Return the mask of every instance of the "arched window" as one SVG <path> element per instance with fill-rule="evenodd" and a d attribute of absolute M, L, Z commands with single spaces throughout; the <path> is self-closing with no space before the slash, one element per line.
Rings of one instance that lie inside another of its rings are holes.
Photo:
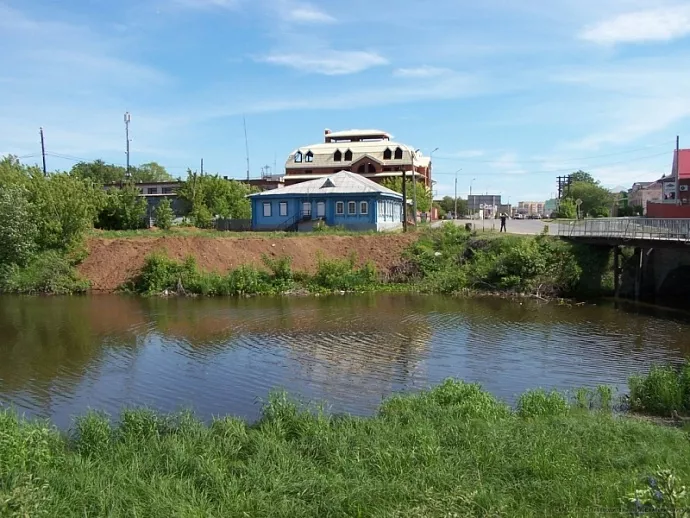
<path fill-rule="evenodd" d="M 383 156 L 383 158 L 386 160 L 391 160 L 392 158 L 392 151 L 388 148 L 384 151 Z"/>
<path fill-rule="evenodd" d="M 301 152 L 299 151 L 295 153 L 294 157 L 294 161 L 297 163 L 301 163 L 303 158 L 303 156 Z"/>
<path fill-rule="evenodd" d="M 367 173 L 376 173 L 376 167 L 374 164 L 370 163 L 368 163 L 367 166 Z"/>
<path fill-rule="evenodd" d="M 365 173 L 367 168 L 367 164 L 361 164 L 358 168 L 357 172 L 361 174 Z"/>
<path fill-rule="evenodd" d="M 398 160 L 402 159 L 403 157 L 403 153 L 402 149 L 398 147 L 395 151 L 395 159 Z"/>
<path fill-rule="evenodd" d="M 305 156 L 305 161 L 308 162 L 313 162 L 314 155 L 313 154 L 311 151 L 308 151 Z"/>
<path fill-rule="evenodd" d="M 352 151 L 348 149 L 345 153 L 344 157 L 345 161 L 352 161 L 353 157 Z"/>
<path fill-rule="evenodd" d="M 342 161 L 342 152 L 341 154 L 340 150 L 336 150 L 336 151 L 334 154 L 334 160 L 335 162 L 339 162 Z"/>

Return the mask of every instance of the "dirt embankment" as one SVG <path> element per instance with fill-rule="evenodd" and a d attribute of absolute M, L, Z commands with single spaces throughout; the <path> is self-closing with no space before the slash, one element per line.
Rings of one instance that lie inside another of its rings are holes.
<path fill-rule="evenodd" d="M 326 258 L 347 258 L 354 251 L 360 263 L 372 261 L 380 271 L 385 271 L 398 262 L 403 251 L 415 238 L 413 234 L 386 234 L 382 235 L 350 236 L 301 236 L 274 238 L 250 237 L 245 238 L 237 237 L 227 238 L 187 236 L 176 236 L 110 239 L 94 237 L 88 241 L 89 256 L 79 267 L 80 274 L 90 281 L 94 291 L 114 291 L 141 269 L 147 256 L 156 251 L 164 251 L 170 258 L 183 259 L 191 255 L 196 259 L 200 268 L 206 271 L 224 272 L 242 265 L 250 264 L 263 267 L 262 253 L 274 257 L 291 256 L 294 271 L 314 272 L 319 252 Z"/>

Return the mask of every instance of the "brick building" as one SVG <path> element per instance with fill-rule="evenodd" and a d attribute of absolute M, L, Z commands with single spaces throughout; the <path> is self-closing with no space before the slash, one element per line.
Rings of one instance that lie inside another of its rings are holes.
<path fill-rule="evenodd" d="M 327 129 L 324 133 L 324 142 L 301 147 L 293 151 L 286 160 L 284 182 L 286 186 L 305 181 L 326 177 L 344 170 L 359 174 L 378 183 L 389 178 L 402 177 L 404 170 L 409 179 L 414 174 L 417 181 L 429 188 L 431 187 L 431 159 L 410 146 L 393 141 L 391 134 L 378 130 L 352 130 L 333 132 Z"/>
<path fill-rule="evenodd" d="M 647 205 L 651 202 L 660 202 L 663 197 L 662 181 L 656 181 L 654 182 L 640 182 L 634 183 L 628 197 L 628 205 L 632 207 L 642 207 L 644 216 L 647 214 Z"/>

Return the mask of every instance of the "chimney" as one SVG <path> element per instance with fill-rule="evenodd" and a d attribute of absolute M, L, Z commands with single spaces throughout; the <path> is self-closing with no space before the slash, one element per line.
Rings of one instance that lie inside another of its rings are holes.
<path fill-rule="evenodd" d="M 327 128 L 327 129 L 324 130 L 325 140 L 326 143 L 328 143 L 332 140 L 327 136 L 331 134 L 331 130 Z"/>

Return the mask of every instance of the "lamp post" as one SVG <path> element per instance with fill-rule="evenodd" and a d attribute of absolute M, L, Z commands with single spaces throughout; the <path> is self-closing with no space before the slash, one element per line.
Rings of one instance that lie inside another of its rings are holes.
<path fill-rule="evenodd" d="M 454 218 L 452 219 L 458 219 L 457 216 L 457 183 L 458 179 L 457 177 L 459 172 L 463 170 L 461 169 L 463 168 L 459 169 L 455 172 L 455 186 L 454 207 Z"/>
<path fill-rule="evenodd" d="M 412 172 L 413 186 L 412 184 L 413 192 L 413 214 L 415 226 L 416 228 L 417 220 L 417 207 L 416 184 L 416 175 L 414 163 L 414 160 L 419 149 L 416 149 L 411 155 Z"/>
<path fill-rule="evenodd" d="M 468 203 L 468 210 L 469 208 L 469 198 L 471 198 L 472 194 L 472 187 L 473 183 L 476 179 L 477 178 L 473 178 L 470 184 L 469 190 Z M 471 217 L 473 217 L 475 208 L 474 207 L 474 203 L 472 204 L 471 213 Z"/>
<path fill-rule="evenodd" d="M 428 183 L 429 188 L 431 192 L 430 196 L 429 217 L 430 221 L 433 209 L 433 180 L 431 180 L 431 172 L 433 157 L 434 153 L 440 149 L 437 147 L 430 152 L 430 157 L 429 164 L 426 170 L 425 181 L 425 187 Z"/>

